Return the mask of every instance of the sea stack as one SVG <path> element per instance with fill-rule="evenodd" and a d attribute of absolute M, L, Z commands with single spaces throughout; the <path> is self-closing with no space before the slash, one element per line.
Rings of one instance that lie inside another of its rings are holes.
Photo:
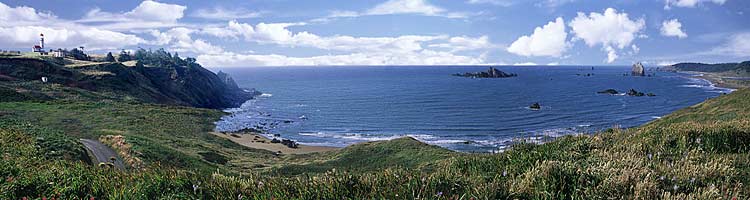
<path fill-rule="evenodd" d="M 514 77 L 518 75 L 516 74 L 510 73 L 506 73 L 497 69 L 493 67 L 489 67 L 488 71 L 474 72 L 473 73 L 467 72 L 463 74 L 457 73 L 458 74 L 453 74 L 453 76 L 457 76 L 475 78 L 501 78 Z"/>
<path fill-rule="evenodd" d="M 637 62 L 637 63 L 633 65 L 631 73 L 632 76 L 645 76 L 645 69 L 643 65 L 639 62 Z"/>

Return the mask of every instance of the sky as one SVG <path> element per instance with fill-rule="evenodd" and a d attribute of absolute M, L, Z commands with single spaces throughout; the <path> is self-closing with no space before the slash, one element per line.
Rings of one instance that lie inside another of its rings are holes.
<path fill-rule="evenodd" d="M 736 62 L 750 59 L 750 1 L 746 0 L 355 0 L 258 0 L 180 1 L 62 0 L 32 1 L 0 0 L 0 49 L 29 51 L 44 32 L 47 48 L 72 48 L 82 46 L 87 53 L 100 53 L 162 48 L 180 55 L 194 57 L 205 67 L 219 67 L 369 65 L 630 65 L 638 61 L 653 66 L 685 62 Z"/>

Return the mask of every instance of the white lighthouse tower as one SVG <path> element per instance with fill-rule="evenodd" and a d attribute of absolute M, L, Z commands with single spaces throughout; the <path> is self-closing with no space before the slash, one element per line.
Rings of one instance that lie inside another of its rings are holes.
<path fill-rule="evenodd" d="M 44 35 L 40 33 L 40 40 L 39 45 L 34 45 L 32 48 L 32 52 L 38 52 L 43 53 L 44 51 Z"/>
<path fill-rule="evenodd" d="M 40 46 L 43 50 L 45 48 L 44 41 L 44 37 L 43 33 L 40 33 Z"/>

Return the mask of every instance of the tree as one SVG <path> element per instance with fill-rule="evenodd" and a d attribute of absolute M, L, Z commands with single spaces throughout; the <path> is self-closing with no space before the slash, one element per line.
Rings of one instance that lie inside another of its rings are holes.
<path fill-rule="evenodd" d="M 76 48 L 74 48 L 68 52 L 70 57 L 71 57 L 77 60 L 89 60 L 89 56 L 84 53 L 83 51 Z"/>
<path fill-rule="evenodd" d="M 111 52 L 107 52 L 109 53 L 106 55 L 105 61 L 108 62 L 115 62 L 115 59 Z"/>
<path fill-rule="evenodd" d="M 120 53 L 118 57 L 118 61 L 121 62 L 126 62 L 132 60 L 132 58 L 130 54 L 123 49 Z"/>

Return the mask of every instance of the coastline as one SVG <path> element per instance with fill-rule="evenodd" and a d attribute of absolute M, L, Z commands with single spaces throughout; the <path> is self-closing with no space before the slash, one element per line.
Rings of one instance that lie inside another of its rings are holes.
<path fill-rule="evenodd" d="M 750 81 L 728 81 L 724 80 L 729 77 L 727 77 L 718 73 L 709 72 L 687 71 L 675 71 L 679 73 L 690 74 L 694 76 L 689 76 L 689 78 L 695 78 L 702 79 L 707 81 L 717 88 L 728 89 L 733 91 L 739 89 L 748 87 L 747 83 L 750 84 Z"/>
<path fill-rule="evenodd" d="M 284 145 L 280 143 L 271 143 L 271 139 L 258 133 L 253 132 L 249 133 L 216 132 L 210 132 L 210 134 L 223 138 L 227 139 L 233 142 L 249 148 L 260 149 L 271 151 L 276 153 L 285 154 L 305 154 L 323 152 L 332 151 L 341 149 L 337 147 L 319 146 L 304 145 L 299 144 L 297 148 L 291 148 Z"/>

